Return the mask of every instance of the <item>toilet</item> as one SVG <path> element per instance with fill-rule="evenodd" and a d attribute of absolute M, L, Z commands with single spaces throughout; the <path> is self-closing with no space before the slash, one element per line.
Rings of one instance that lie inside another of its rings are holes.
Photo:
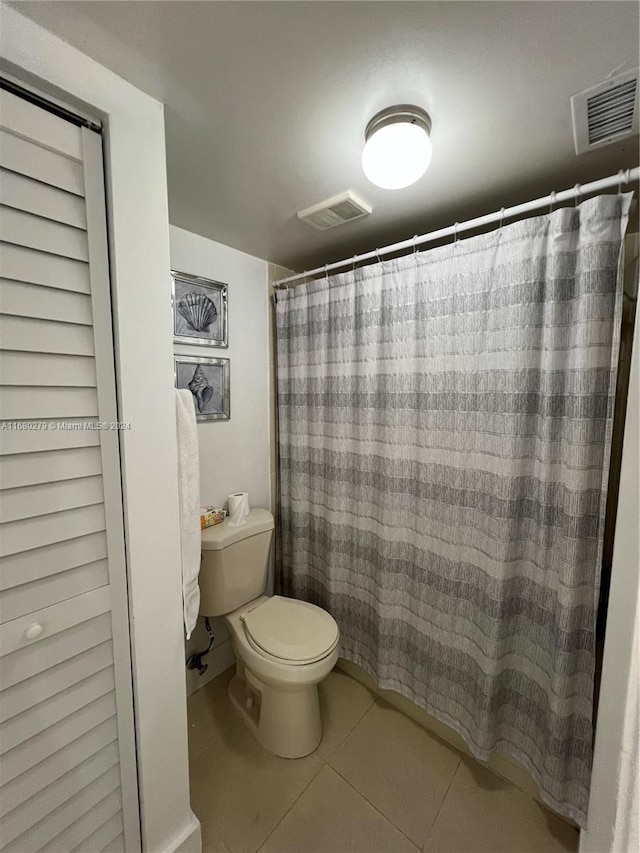
<path fill-rule="evenodd" d="M 266 509 L 252 509 L 244 525 L 234 526 L 227 520 L 202 531 L 202 559 L 199 580 L 201 598 L 199 611 L 204 617 L 223 616 L 230 630 L 237 663 L 236 673 L 229 684 L 229 699 L 261 745 L 272 754 L 288 758 L 304 757 L 316 748 L 323 736 L 317 684 L 329 674 L 338 659 L 339 633 L 338 625 L 330 614 L 313 604 L 276 595 L 270 596 L 264 594 L 268 579 L 269 555 L 274 526 L 273 516 Z"/>

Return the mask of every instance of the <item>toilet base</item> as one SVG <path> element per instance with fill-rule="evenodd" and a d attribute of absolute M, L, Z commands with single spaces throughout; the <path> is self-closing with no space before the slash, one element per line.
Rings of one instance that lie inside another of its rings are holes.
<path fill-rule="evenodd" d="M 262 747 L 274 755 L 291 759 L 304 757 L 314 751 L 322 738 L 322 729 L 317 684 L 295 686 L 288 685 L 283 690 L 263 683 L 242 664 L 238 661 L 236 673 L 228 685 L 228 695 L 233 706 Z"/>

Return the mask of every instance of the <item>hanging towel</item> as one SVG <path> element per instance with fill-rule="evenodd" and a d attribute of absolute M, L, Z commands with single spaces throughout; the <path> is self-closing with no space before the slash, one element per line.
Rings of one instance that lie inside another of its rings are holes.
<path fill-rule="evenodd" d="M 188 640 L 196 623 L 199 611 L 200 595 L 198 579 L 201 557 L 200 502 L 198 443 L 193 395 L 186 389 L 176 389 L 176 409 L 178 456 L 179 509 L 180 515 L 182 575 L 183 585 L 183 604 L 185 631 Z"/>

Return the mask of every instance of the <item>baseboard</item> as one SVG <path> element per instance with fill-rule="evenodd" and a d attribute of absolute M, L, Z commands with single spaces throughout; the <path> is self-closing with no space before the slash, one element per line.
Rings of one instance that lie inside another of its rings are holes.
<path fill-rule="evenodd" d="M 459 734 L 405 697 L 394 691 L 379 688 L 372 679 L 361 667 L 340 657 L 336 667 L 361 683 L 371 691 L 427 730 L 456 749 L 489 769 L 497 775 L 510 782 L 533 798 L 542 803 L 537 785 L 523 766 L 506 756 L 495 756 L 485 763 L 474 757 Z"/>
<path fill-rule="evenodd" d="M 164 849 L 161 853 L 202 853 L 202 847 L 201 826 L 199 821 L 193 812 L 190 812 L 190 816 L 188 821 L 179 832 Z"/>
<path fill-rule="evenodd" d="M 207 670 L 201 677 L 196 670 L 187 670 L 186 677 L 187 695 L 190 695 L 200 688 L 204 687 L 207 683 L 233 665 L 235 661 L 235 656 L 231 640 L 227 639 L 214 647 L 208 655 L 204 658 L 204 662 L 207 663 Z"/>

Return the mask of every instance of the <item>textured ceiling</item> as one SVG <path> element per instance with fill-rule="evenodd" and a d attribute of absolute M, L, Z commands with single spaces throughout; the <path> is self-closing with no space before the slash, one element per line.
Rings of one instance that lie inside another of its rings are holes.
<path fill-rule="evenodd" d="M 557 190 L 638 164 L 638 138 L 577 157 L 573 147 L 569 97 L 603 79 L 623 63 L 638 65 L 638 6 L 637 2 L 371 2 L 265 2 L 15 2 L 10 4 L 165 104 L 170 218 L 172 223 L 250 253 L 295 269 L 305 269 Z M 394 193 L 376 188 L 362 174 L 360 159 L 365 124 L 377 110 L 395 103 L 415 103 L 428 109 L 433 119 L 433 159 L 427 174 L 414 186 Z M 319 233 L 297 220 L 295 212 L 350 187 L 374 206 L 371 217 Z"/>

